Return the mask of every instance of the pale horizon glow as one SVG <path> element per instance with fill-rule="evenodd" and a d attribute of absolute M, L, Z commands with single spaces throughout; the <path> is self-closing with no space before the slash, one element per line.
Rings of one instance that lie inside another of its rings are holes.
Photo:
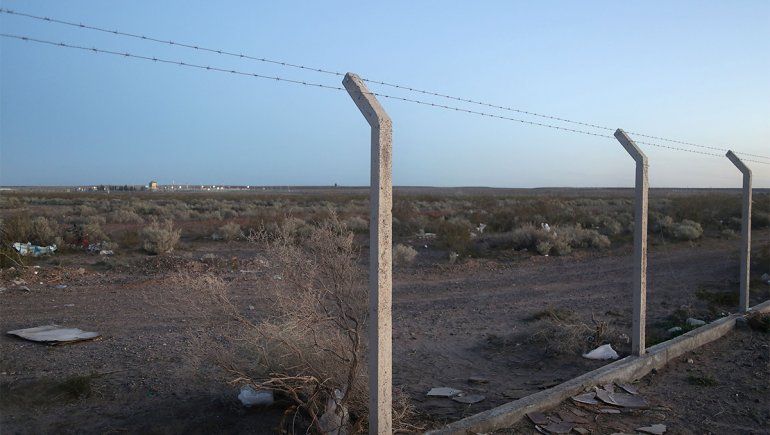
<path fill-rule="evenodd" d="M 761 1 L 713 2 L 490 2 L 472 6 L 462 2 L 396 2 L 373 4 L 283 2 L 279 3 L 231 2 L 226 6 L 197 1 L 109 3 L 90 0 L 29 2 L 4 0 L 4 8 L 340 71 L 354 71 L 362 76 L 521 109 L 712 146 L 728 146 L 747 153 L 770 155 L 770 3 Z M 364 186 L 369 181 L 369 128 L 345 92 L 292 85 L 0 38 L 0 186 L 36 186 L 114 184 L 145 185 L 151 178 L 162 184 L 231 185 Z M 633 162 L 618 142 L 384 99 L 380 100 L 394 123 L 394 184 L 400 186 L 577 187 L 627 187 L 633 184 Z M 342 78 L 187 50 L 0 14 L 2 32 L 303 80 L 338 86 Z M 742 176 L 727 159 L 640 146 L 649 157 L 651 187 L 739 188 Z M 374 86 L 372 90 L 540 122 L 538 118 Z M 770 187 L 770 166 L 750 162 L 756 187 Z"/>

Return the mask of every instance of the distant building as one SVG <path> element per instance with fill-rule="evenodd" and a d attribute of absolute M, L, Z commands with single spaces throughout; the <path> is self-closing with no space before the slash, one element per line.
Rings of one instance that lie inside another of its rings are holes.
<path fill-rule="evenodd" d="M 149 182 L 148 186 L 149 190 L 153 191 L 157 191 L 158 189 L 158 185 L 157 181 L 153 180 Z"/>

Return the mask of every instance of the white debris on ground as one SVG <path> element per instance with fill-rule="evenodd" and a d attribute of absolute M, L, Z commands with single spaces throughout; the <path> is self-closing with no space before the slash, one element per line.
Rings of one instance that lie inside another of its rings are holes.
<path fill-rule="evenodd" d="M 486 397 L 480 394 L 467 394 L 461 390 L 449 387 L 435 387 L 426 393 L 426 396 L 431 397 L 450 398 L 456 402 L 466 404 L 473 404 L 478 403 L 486 399 Z"/>
<path fill-rule="evenodd" d="M 8 331 L 7 334 L 16 336 L 31 341 L 54 344 L 69 342 L 74 342 L 94 339 L 101 335 L 96 332 L 90 332 L 75 328 L 63 328 L 57 325 L 46 325 L 37 327 Z"/>
<path fill-rule="evenodd" d="M 38 257 L 42 255 L 50 254 L 54 253 L 57 249 L 57 245 L 44 246 L 40 246 L 29 243 L 24 244 L 19 242 L 13 243 L 13 247 L 20 255 L 25 256 L 31 255 L 35 257 Z"/>
<path fill-rule="evenodd" d="M 614 350 L 610 344 L 605 344 L 587 353 L 582 355 L 584 358 L 598 360 L 602 360 L 615 359 L 619 358 L 618 353 Z"/>
<path fill-rule="evenodd" d="M 238 398 L 244 407 L 260 406 L 268 406 L 274 404 L 274 393 L 270 390 L 256 390 L 249 385 L 241 387 Z"/>

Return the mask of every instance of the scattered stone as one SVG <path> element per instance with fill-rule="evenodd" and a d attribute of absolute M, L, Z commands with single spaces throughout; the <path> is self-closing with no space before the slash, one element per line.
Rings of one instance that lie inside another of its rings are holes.
<path fill-rule="evenodd" d="M 19 289 L 17 290 L 26 291 L 24 292 L 29 292 L 31 291 L 29 287 L 27 286 L 21 286 L 17 288 Z"/>
<path fill-rule="evenodd" d="M 432 397 L 452 397 L 462 393 L 462 390 L 458 390 L 453 388 L 447 387 L 435 387 L 426 393 L 427 396 Z"/>
<path fill-rule="evenodd" d="M 569 410 L 574 414 L 580 417 L 584 417 L 588 415 L 588 414 L 576 408 L 574 408 L 570 407 Z"/>
<path fill-rule="evenodd" d="M 688 364 L 694 364 L 694 360 L 690 358 L 688 358 L 687 361 Z"/>
<path fill-rule="evenodd" d="M 274 404 L 274 393 L 270 390 L 256 390 L 249 385 L 241 387 L 238 397 L 243 406 L 247 407 L 256 406 L 268 406 Z"/>
<path fill-rule="evenodd" d="M 688 318 L 685 323 L 689 326 L 697 327 L 701 326 L 706 325 L 706 322 L 702 320 L 693 318 Z"/>
<path fill-rule="evenodd" d="M 580 427 L 574 427 L 573 430 L 574 431 L 582 435 L 586 435 L 590 433 L 590 431 L 584 428 Z"/>
<path fill-rule="evenodd" d="M 770 285 L 770 274 L 766 273 L 765 273 L 761 276 L 760 280 L 764 283 Z"/>
<path fill-rule="evenodd" d="M 526 414 L 527 416 L 534 424 L 543 426 L 548 424 L 552 422 L 542 413 L 538 412 L 531 412 Z"/>
<path fill-rule="evenodd" d="M 451 399 L 457 402 L 465 404 L 474 404 L 483 401 L 485 398 L 485 396 L 477 394 L 464 395 L 461 393 Z"/>
<path fill-rule="evenodd" d="M 665 433 L 667 429 L 666 425 L 662 424 L 655 424 L 650 426 L 638 428 L 637 427 L 636 431 L 648 434 L 657 435 L 661 435 Z"/>
<path fill-rule="evenodd" d="M 667 332 L 672 335 L 675 334 L 679 333 L 683 331 L 683 328 L 678 326 L 674 326 L 674 327 L 668 329 Z"/>
<path fill-rule="evenodd" d="M 605 344 L 587 353 L 582 355 L 584 358 L 591 359 L 599 360 L 616 359 L 620 357 L 610 344 Z"/>
<path fill-rule="evenodd" d="M 64 284 L 60 284 L 55 286 L 56 289 L 66 289 L 68 286 Z"/>
<path fill-rule="evenodd" d="M 470 376 L 468 380 L 469 383 L 481 384 L 485 384 L 489 382 L 489 380 L 485 378 L 476 376 Z"/>

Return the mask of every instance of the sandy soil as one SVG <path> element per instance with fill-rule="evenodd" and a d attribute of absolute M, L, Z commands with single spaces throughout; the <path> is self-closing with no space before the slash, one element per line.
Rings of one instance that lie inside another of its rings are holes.
<path fill-rule="evenodd" d="M 162 303 L 168 290 L 162 276 L 174 269 L 212 270 L 226 276 L 240 304 L 255 306 L 250 315 L 258 317 L 265 302 L 259 291 L 259 273 L 210 265 L 199 260 L 203 254 L 214 253 L 227 265 L 233 256 L 245 262 L 255 254 L 247 243 L 192 242 L 170 257 L 147 257 L 139 253 L 120 253 L 107 263 L 97 256 L 69 254 L 41 261 L 38 276 L 26 283 L 31 291 L 22 291 L 10 281 L 2 282 L 0 326 L 4 331 L 53 323 L 101 332 L 102 339 L 64 346 L 45 346 L 6 336 L 0 337 L 0 422 L 3 433 L 98 432 L 159 433 L 261 433 L 273 431 L 282 416 L 280 407 L 244 411 L 235 398 L 238 390 L 213 375 L 211 367 L 195 359 L 196 336 L 206 333 L 182 312 Z M 624 331 L 630 328 L 631 299 L 630 295 L 631 257 L 629 246 L 602 253 L 579 252 L 566 257 L 537 257 L 522 253 L 505 260 L 466 260 L 452 266 L 430 248 L 423 251 L 417 264 L 396 271 L 394 290 L 394 383 L 409 393 L 428 428 L 455 420 L 551 386 L 602 365 L 575 355 L 553 356 L 527 339 L 539 326 L 530 317 L 547 308 L 570 308 L 587 323 L 594 316 Z M 650 329 L 684 305 L 694 315 L 708 321 L 733 307 L 714 307 L 694 296 L 697 289 L 737 292 L 737 240 L 708 240 L 695 244 L 658 244 L 651 248 L 648 304 Z M 749 389 L 758 382 L 755 353 L 767 353 L 767 348 L 748 347 L 753 367 L 736 366 L 734 360 L 716 360 L 707 367 L 730 372 L 730 388 Z M 483 402 L 467 406 L 447 399 L 426 399 L 425 392 L 434 386 L 447 386 L 485 395 Z M 712 408 L 685 412 L 677 405 L 678 413 L 667 413 L 667 422 L 706 419 Z M 703 396 L 704 389 L 671 384 L 683 404 Z M 767 403 L 740 402 L 767 426 Z M 770 298 L 770 289 L 759 287 L 752 295 L 753 303 Z M 770 242 L 769 232 L 756 232 L 755 247 Z M 728 340 L 762 340 L 744 333 Z M 650 386 L 664 396 L 666 387 L 658 382 Z M 483 378 L 484 383 L 469 383 L 471 377 Z M 717 355 L 724 340 L 713 345 Z M 768 381 L 766 369 L 758 381 Z M 732 424 L 739 420 L 714 420 Z"/>

